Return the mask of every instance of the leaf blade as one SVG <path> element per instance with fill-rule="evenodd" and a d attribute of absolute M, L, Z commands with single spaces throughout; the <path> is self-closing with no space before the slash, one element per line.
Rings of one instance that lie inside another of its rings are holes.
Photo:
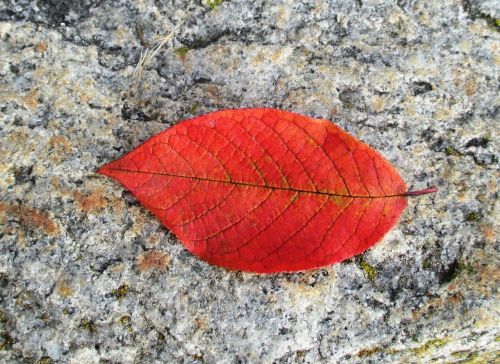
<path fill-rule="evenodd" d="M 310 269 L 340 261 L 360 253 L 374 244 L 394 225 L 406 206 L 406 185 L 393 167 L 374 150 L 328 121 L 272 109 L 242 109 L 220 111 L 182 122 L 152 138 L 122 158 L 101 168 L 99 172 L 116 179 L 132 192 L 144 206 L 152 211 L 184 244 L 191 252 L 212 264 L 228 268 L 265 273 Z"/>

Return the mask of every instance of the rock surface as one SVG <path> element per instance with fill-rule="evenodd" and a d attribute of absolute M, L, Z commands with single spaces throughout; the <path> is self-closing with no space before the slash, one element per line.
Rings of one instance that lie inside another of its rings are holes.
<path fill-rule="evenodd" d="M 491 362 L 499 352 L 499 287 L 498 132 L 499 6 L 493 1 L 306 1 L 214 0 L 192 1 L 106 1 L 4 0 L 0 2 L 0 356 L 1 362 L 78 363 L 121 362 L 251 363 L 382 362 Z M 398 226 L 377 246 L 357 258 L 320 270 L 295 274 L 255 275 L 214 268 L 188 254 L 181 244 L 114 181 L 95 174 L 97 168 L 179 120 L 219 109 L 247 107 L 276 107 L 332 120 L 385 155 L 415 189 L 437 184 L 438 194 L 412 199 Z M 145 66 L 140 81 L 132 75 L 142 51 L 171 30 L 185 18 L 174 38 Z"/>

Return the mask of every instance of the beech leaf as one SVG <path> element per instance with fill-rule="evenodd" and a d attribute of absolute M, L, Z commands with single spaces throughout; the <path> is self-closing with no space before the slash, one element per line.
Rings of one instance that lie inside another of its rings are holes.
<path fill-rule="evenodd" d="M 190 252 L 211 264 L 227 268 L 262 273 L 299 271 L 320 267 L 345 260 L 370 248 L 395 224 L 407 205 L 407 197 L 436 192 L 435 186 L 419 191 L 408 191 L 405 183 L 391 164 L 376 151 L 330 122 L 280 110 L 255 108 L 219 111 L 181 122 L 153 137 L 123 157 L 100 168 L 98 172 L 116 179 L 126 188 L 169 229 L 175 234 Z"/>

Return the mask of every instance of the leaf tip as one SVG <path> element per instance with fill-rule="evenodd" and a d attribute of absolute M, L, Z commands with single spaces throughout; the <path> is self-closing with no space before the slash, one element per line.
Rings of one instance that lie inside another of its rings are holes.
<path fill-rule="evenodd" d="M 99 167 L 96 172 L 97 174 L 101 174 L 105 175 L 107 170 L 106 167 L 106 165 Z"/>
<path fill-rule="evenodd" d="M 112 177 L 111 173 L 112 169 L 110 166 L 111 163 L 109 163 L 102 166 L 97 169 L 96 173 L 99 174 L 107 176 Z"/>
<path fill-rule="evenodd" d="M 403 195 L 406 196 L 419 196 L 437 192 L 438 189 L 437 186 L 432 186 L 425 189 L 414 191 L 408 191 Z"/>

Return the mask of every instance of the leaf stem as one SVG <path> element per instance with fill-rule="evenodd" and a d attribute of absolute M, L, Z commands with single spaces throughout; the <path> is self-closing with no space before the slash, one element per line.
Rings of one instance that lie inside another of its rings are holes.
<path fill-rule="evenodd" d="M 433 193 L 437 192 L 437 190 L 438 190 L 436 186 L 432 186 L 425 189 L 414 191 L 408 191 L 402 196 L 418 196 Z"/>

